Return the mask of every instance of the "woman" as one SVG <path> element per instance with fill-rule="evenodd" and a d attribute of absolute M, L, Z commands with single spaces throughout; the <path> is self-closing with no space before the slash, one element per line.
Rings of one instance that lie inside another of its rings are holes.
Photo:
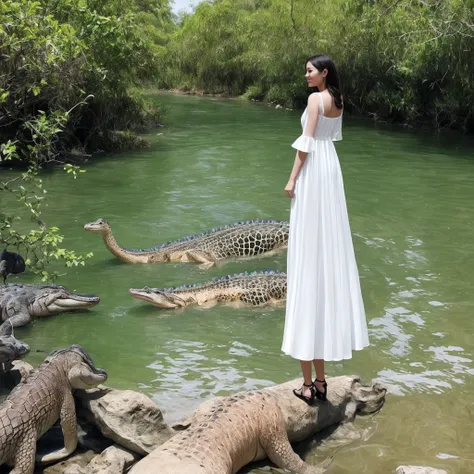
<path fill-rule="evenodd" d="M 326 400 L 327 394 L 324 365 L 324 361 L 335 361 L 352 358 L 352 350 L 360 350 L 369 344 L 364 308 L 348 218 L 342 176 L 338 158 L 332 141 L 343 140 L 341 134 L 343 103 L 337 70 L 332 60 L 327 55 L 318 55 L 308 59 L 306 63 L 306 78 L 309 87 L 315 87 L 319 90 L 309 96 L 307 107 L 302 116 L 303 133 L 292 145 L 297 151 L 292 171 L 285 189 L 286 194 L 291 200 L 290 229 L 287 266 L 288 288 L 285 324 L 282 351 L 300 360 L 304 381 L 303 386 L 292 392 L 311 406 L 315 399 Z M 316 380 L 312 380 L 312 363 L 316 372 Z"/>

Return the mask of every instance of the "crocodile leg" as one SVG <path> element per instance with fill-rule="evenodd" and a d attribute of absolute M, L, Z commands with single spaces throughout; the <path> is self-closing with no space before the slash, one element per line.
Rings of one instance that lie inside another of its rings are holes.
<path fill-rule="evenodd" d="M 38 461 L 42 463 L 47 463 L 65 458 L 74 452 L 77 446 L 77 427 L 75 407 L 74 400 L 72 394 L 68 391 L 65 395 L 60 413 L 61 426 L 64 438 L 65 447 L 61 449 L 52 452 L 41 457 Z"/>
<path fill-rule="evenodd" d="M 14 328 L 23 326 L 28 324 L 32 319 L 26 308 L 21 308 L 18 312 L 11 317 L 6 320 L 2 325 L 3 327 L 3 324 L 11 324 Z"/>
<path fill-rule="evenodd" d="M 330 458 L 319 466 L 312 466 L 304 462 L 293 450 L 289 441 L 283 420 L 279 417 L 275 422 L 274 426 L 267 427 L 266 431 L 261 434 L 260 439 L 260 443 L 270 460 L 275 463 L 278 467 L 289 470 L 294 474 L 323 474 L 328 468 L 332 462 L 332 458 Z"/>
<path fill-rule="evenodd" d="M 212 267 L 215 263 L 211 255 L 207 252 L 200 250 L 190 250 L 185 252 L 184 257 L 188 260 L 186 261 L 201 263 L 203 267 Z"/>
<path fill-rule="evenodd" d="M 34 430 L 30 430 L 21 444 L 18 451 L 15 455 L 13 462 L 14 468 L 10 472 L 10 474 L 33 474 L 35 466 L 36 440 L 36 434 Z"/>

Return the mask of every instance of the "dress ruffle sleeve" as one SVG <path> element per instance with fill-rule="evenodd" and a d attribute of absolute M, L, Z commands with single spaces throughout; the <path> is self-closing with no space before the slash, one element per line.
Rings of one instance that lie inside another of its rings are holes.
<path fill-rule="evenodd" d="M 304 135 L 301 135 L 291 146 L 295 149 L 303 152 L 310 153 L 316 150 L 316 140 L 312 137 Z"/>

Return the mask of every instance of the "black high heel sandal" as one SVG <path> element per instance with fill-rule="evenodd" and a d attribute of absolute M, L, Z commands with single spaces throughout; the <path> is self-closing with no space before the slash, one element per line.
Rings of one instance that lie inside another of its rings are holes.
<path fill-rule="evenodd" d="M 297 397 L 302 400 L 306 403 L 311 406 L 314 404 L 315 397 L 317 397 L 317 390 L 312 383 L 308 385 L 303 383 L 303 387 L 308 387 L 310 391 L 311 395 L 311 397 L 307 397 L 303 395 L 303 388 L 297 389 L 293 389 L 293 394 Z"/>
<path fill-rule="evenodd" d="M 314 379 L 313 386 L 315 390 L 315 395 L 318 400 L 322 401 L 326 401 L 327 399 L 327 384 L 325 380 Z M 323 384 L 324 391 L 321 391 L 316 387 L 315 382 L 318 382 Z"/>

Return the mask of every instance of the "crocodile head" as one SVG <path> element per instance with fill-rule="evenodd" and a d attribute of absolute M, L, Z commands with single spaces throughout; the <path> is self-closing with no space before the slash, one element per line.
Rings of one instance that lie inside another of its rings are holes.
<path fill-rule="evenodd" d="M 81 346 L 75 344 L 67 348 L 54 351 L 49 355 L 45 362 L 49 360 L 51 362 L 55 359 L 60 357 L 62 362 L 67 370 L 69 381 L 73 389 L 88 389 L 99 385 L 107 380 L 107 374 L 104 369 L 96 368 L 90 356 Z"/>
<path fill-rule="evenodd" d="M 105 219 L 100 218 L 96 220 L 96 221 L 88 223 L 84 225 L 84 229 L 89 232 L 101 235 L 103 236 L 111 232 L 111 229 L 109 224 L 108 223 Z"/>
<path fill-rule="evenodd" d="M 11 362 L 20 358 L 28 353 L 30 349 L 28 345 L 25 343 L 16 339 L 13 333 L 13 327 L 8 320 L 0 326 L 0 363 L 6 363 Z"/>
<path fill-rule="evenodd" d="M 95 295 L 87 295 L 72 293 L 64 287 L 59 285 L 45 285 L 37 288 L 33 297 L 30 299 L 28 307 L 30 314 L 34 316 L 40 316 L 60 313 L 60 312 L 84 309 L 95 306 L 100 302 L 100 298 Z"/>
<path fill-rule="evenodd" d="M 186 306 L 186 302 L 181 298 L 175 294 L 169 292 L 165 292 L 159 289 L 145 287 L 140 289 L 129 289 L 130 295 L 137 299 L 142 300 L 162 308 L 173 309 Z"/>

